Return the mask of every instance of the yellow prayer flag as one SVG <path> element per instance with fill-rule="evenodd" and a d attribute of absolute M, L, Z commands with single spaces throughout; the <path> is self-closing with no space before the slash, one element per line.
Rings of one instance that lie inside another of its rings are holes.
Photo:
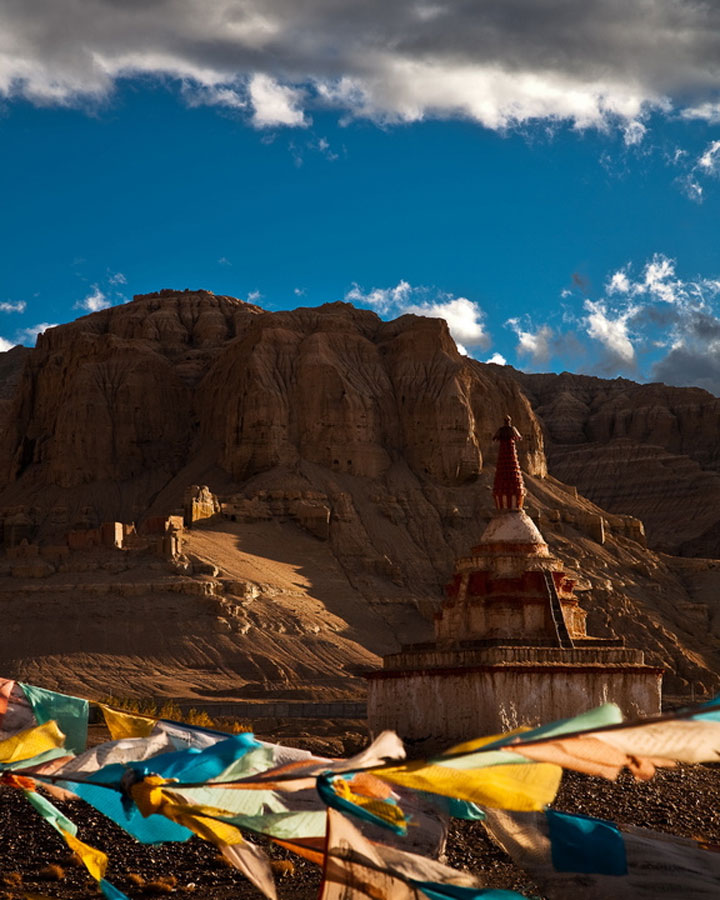
<path fill-rule="evenodd" d="M 113 740 L 120 740 L 125 738 L 142 737 L 149 736 L 156 724 L 157 719 L 146 716 L 118 711 L 102 704 L 98 704 L 102 710 L 106 725 Z"/>
<path fill-rule="evenodd" d="M 103 852 L 84 843 L 68 832 L 62 829 L 59 829 L 69 848 L 79 856 L 89 873 L 98 881 L 104 878 L 108 862 L 108 858 Z"/>
<path fill-rule="evenodd" d="M 473 769 L 458 769 L 421 762 L 376 771 L 375 775 L 384 780 L 413 789 L 455 798 L 490 807 L 518 811 L 539 811 L 554 800 L 560 785 L 562 767 L 548 763 L 510 764 Z"/>
<path fill-rule="evenodd" d="M 185 827 L 203 839 L 213 843 L 218 846 L 239 844 L 243 842 L 242 834 L 236 826 L 209 817 L 221 817 L 227 815 L 227 811 L 218 808 L 189 804 L 165 788 L 171 783 L 159 776 L 148 776 L 142 781 L 134 784 L 131 789 L 133 799 L 144 817 L 157 813 Z"/>
<path fill-rule="evenodd" d="M 53 719 L 47 723 L 24 730 L 0 742 L 0 763 L 12 763 L 32 758 L 49 750 L 64 746 L 65 736 Z"/>

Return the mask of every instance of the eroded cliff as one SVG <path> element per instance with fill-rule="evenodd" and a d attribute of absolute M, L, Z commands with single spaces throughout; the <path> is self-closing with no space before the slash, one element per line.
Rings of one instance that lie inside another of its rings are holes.
<path fill-rule="evenodd" d="M 637 465 L 630 453 L 654 446 L 698 472 L 697 495 L 708 496 L 719 449 L 702 436 L 715 420 L 697 400 L 668 392 L 668 411 L 625 417 L 613 383 L 591 380 L 581 391 L 513 373 L 460 356 L 443 320 L 409 316 L 385 323 L 373 313 L 342 304 L 272 313 L 235 299 L 200 291 L 161 291 L 47 331 L 6 384 L 7 427 L 0 439 L 0 514 L 8 534 L 21 533 L 40 547 L 63 541 L 67 532 L 114 520 L 139 522 L 178 511 L 187 485 L 205 483 L 222 499 L 225 515 L 192 532 L 187 544 L 215 573 L 212 589 L 183 587 L 169 605 L 162 587 L 162 624 L 138 636 L 137 620 L 153 615 L 152 590 L 96 586 L 113 580 L 113 560 L 80 563 L 32 564 L 24 581 L 10 563 L 0 573 L 4 615 L 24 631 L 23 648 L 8 634 L 0 646 L 6 668 L 30 678 L 75 667 L 98 685 L 138 680 L 145 691 L 160 678 L 163 693 L 185 690 L 198 697 L 221 690 L 243 696 L 271 689 L 276 695 L 348 697 L 363 693 L 358 671 L 401 642 L 424 639 L 453 564 L 479 538 L 490 513 L 495 429 L 508 412 L 523 435 L 521 454 L 532 513 L 555 551 L 583 577 L 592 632 L 614 629 L 668 667 L 670 692 L 717 687 L 720 611 L 712 605 L 713 570 L 689 573 L 645 548 L 641 524 L 624 514 L 646 509 L 654 530 L 654 503 L 664 503 L 661 454 L 648 453 L 659 467 L 652 502 L 633 506 Z M 119 551 L 127 583 L 156 584 L 141 568 L 164 567 Z M 39 634 L 21 624 L 55 604 L 65 625 Z M 93 654 L 87 620 L 94 609 L 109 639 Z M 608 513 L 594 504 L 592 465 L 607 496 Z M 551 470 L 561 481 L 547 475 L 543 429 L 532 403 L 545 424 Z M 251 600 L 234 598 L 232 583 L 246 583 Z M 674 502 L 679 506 L 693 478 L 687 477 Z M 133 646 L 151 666 L 144 676 Z M 162 577 L 208 580 L 189 572 Z M 593 461 L 592 447 L 603 447 L 600 461 Z M 75 588 L 86 599 L 69 603 Z M 638 387 L 624 382 L 626 398 Z"/>

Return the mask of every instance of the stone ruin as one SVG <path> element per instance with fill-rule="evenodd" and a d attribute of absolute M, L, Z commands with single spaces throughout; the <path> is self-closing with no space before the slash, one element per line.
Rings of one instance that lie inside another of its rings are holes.
<path fill-rule="evenodd" d="M 107 521 L 95 526 L 94 511 L 88 507 L 81 510 L 74 527 L 66 531 L 62 539 L 51 542 L 38 539 L 37 511 L 23 507 L 0 511 L 0 544 L 4 547 L 6 562 L 1 569 L 3 574 L 24 578 L 41 578 L 54 574 L 70 555 L 104 548 L 108 549 L 148 551 L 170 562 L 177 562 L 183 555 L 183 516 L 175 515 L 154 517 L 143 520 L 138 530 L 134 523 Z M 67 510 L 57 508 L 51 511 L 50 522 L 58 530 L 67 525 Z"/>
<path fill-rule="evenodd" d="M 192 527 L 193 523 L 213 517 L 221 512 L 221 504 L 217 497 L 212 493 L 207 485 L 190 485 L 185 491 L 183 500 L 184 522 L 185 527 Z"/>

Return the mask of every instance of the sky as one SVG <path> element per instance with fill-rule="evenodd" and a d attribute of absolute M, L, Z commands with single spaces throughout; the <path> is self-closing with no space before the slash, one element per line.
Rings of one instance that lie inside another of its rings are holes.
<path fill-rule="evenodd" d="M 161 288 L 203 288 L 276 310 L 346 300 L 390 319 L 408 312 L 445 318 L 462 353 L 529 371 L 569 371 L 701 387 L 720 393 L 720 5 L 686 0 L 446 0 L 363 0 L 33 0 L 1 0 L 0 13 L 0 350 L 33 342 L 43 329 Z"/>

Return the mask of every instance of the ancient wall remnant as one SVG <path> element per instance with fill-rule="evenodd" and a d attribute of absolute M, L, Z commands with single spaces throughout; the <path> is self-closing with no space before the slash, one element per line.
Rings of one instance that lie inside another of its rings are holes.
<path fill-rule="evenodd" d="M 253 497 L 245 497 L 241 495 L 232 496 L 222 503 L 222 514 L 232 520 L 247 522 L 265 521 L 274 517 L 291 519 L 321 540 L 328 540 L 330 533 L 330 522 L 333 515 L 333 502 L 326 494 L 315 491 L 261 491 Z"/>
<path fill-rule="evenodd" d="M 183 503 L 184 513 L 184 523 L 185 527 L 191 527 L 194 522 L 210 518 L 222 511 L 219 500 L 206 485 L 191 485 L 185 490 Z"/>

